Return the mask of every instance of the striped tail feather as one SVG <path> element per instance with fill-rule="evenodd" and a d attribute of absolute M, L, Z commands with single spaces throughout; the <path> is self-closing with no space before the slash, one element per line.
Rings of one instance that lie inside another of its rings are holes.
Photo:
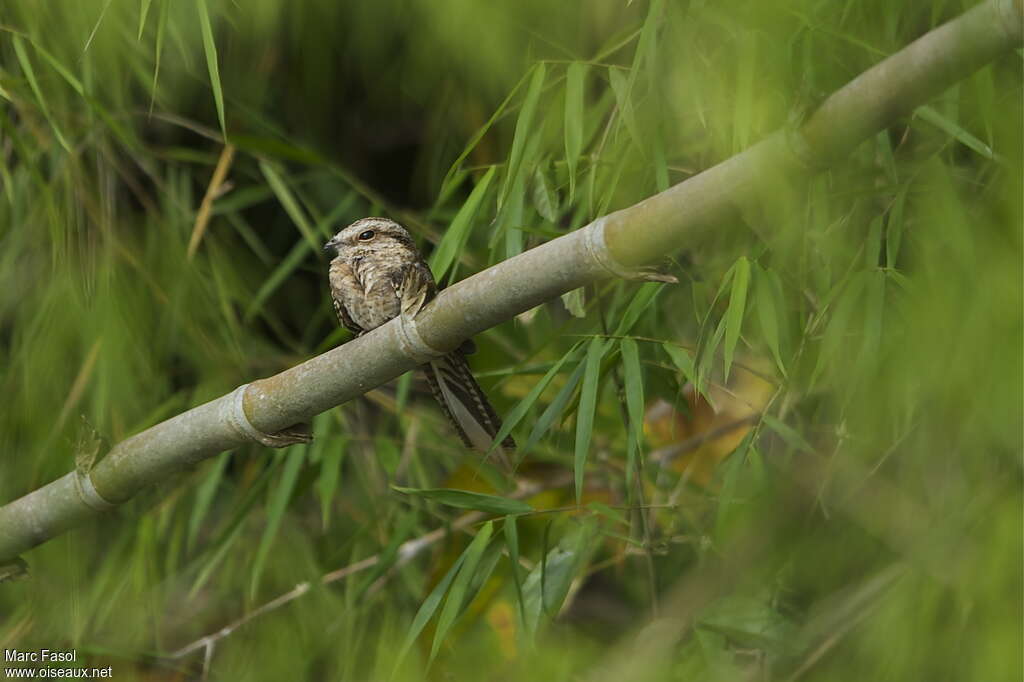
<path fill-rule="evenodd" d="M 466 446 L 482 452 L 488 451 L 501 426 L 501 422 L 483 391 L 473 376 L 462 352 L 458 350 L 424 365 L 424 369 L 431 391 Z M 508 435 L 494 451 L 504 468 L 511 470 L 506 454 L 514 450 L 516 446 L 512 437 Z"/>

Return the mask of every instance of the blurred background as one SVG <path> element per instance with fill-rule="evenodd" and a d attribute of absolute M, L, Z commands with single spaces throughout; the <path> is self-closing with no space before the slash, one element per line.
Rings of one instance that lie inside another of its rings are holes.
<path fill-rule="evenodd" d="M 447 487 L 509 497 L 513 487 L 459 444 L 418 376 L 409 375 L 315 419 L 313 444 L 276 451 L 252 446 L 221 455 L 139 494 L 122 508 L 25 554 L 31 577 L 0 585 L 0 648 L 76 648 L 80 661 L 113 668 L 114 679 L 329 679 L 1000 680 L 1021 679 L 1021 311 L 1022 63 L 1019 51 L 1005 54 L 805 185 L 781 188 L 765 205 L 673 255 L 666 267 L 680 284 L 608 283 L 569 294 L 478 336 L 473 366 L 501 415 L 515 415 L 526 507 L 422 491 Z M 804 115 L 849 79 L 975 3 L 961 0 L 837 3 L 824 0 L 541 2 L 106 0 L 53 3 L 7 0 L 0 9 L 0 499 L 5 504 L 68 472 L 80 458 L 253 379 L 271 375 L 347 340 L 330 307 L 321 242 L 339 228 L 365 215 L 389 215 L 411 229 L 441 282 L 452 282 L 684 180 Z M 410 559 L 397 547 L 419 537 L 433 540 Z M 580 500 L 571 485 L 575 461 L 586 462 Z M 236 622 L 231 634 L 190 646 Z"/>

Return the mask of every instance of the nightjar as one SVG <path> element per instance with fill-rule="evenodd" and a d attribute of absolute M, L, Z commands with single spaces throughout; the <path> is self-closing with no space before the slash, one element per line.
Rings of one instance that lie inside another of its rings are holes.
<path fill-rule="evenodd" d="M 437 288 L 432 274 L 407 230 L 393 220 L 368 216 L 339 231 L 323 248 L 333 256 L 329 269 L 329 282 L 334 306 L 341 324 L 358 335 L 371 330 L 398 316 L 402 311 L 403 300 L 421 298 L 423 303 L 435 296 Z M 502 423 L 472 374 L 465 358 L 465 343 L 463 347 L 422 366 L 434 396 L 466 446 L 485 453 L 489 449 Z M 507 466 L 505 452 L 515 449 L 515 441 L 509 435 L 495 451 L 503 464 Z"/>

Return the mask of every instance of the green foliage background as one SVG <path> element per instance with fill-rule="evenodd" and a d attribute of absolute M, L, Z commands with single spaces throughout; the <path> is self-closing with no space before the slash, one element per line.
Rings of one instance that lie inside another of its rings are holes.
<path fill-rule="evenodd" d="M 792 188 L 675 256 L 676 286 L 615 282 L 573 297 L 579 317 L 557 301 L 481 335 L 473 363 L 502 414 L 523 410 L 514 434 L 530 446 L 523 471 L 544 477 L 578 470 L 590 492 L 577 512 L 571 484 L 551 504 L 564 510 L 518 517 L 516 537 L 500 517 L 397 569 L 361 572 L 256 618 L 212 649 L 212 679 L 510 679 L 579 679 L 611 672 L 625 659 L 628 679 L 996 680 L 1021 678 L 1021 57 L 1017 51 L 987 66 L 804 187 Z M 336 2 L 116 0 L 46 3 L 9 0 L 0 10 L 0 502 L 10 501 L 65 473 L 98 435 L 100 449 L 249 380 L 274 373 L 345 340 L 329 306 L 320 241 L 355 218 L 384 213 L 405 223 L 430 253 L 437 276 L 453 281 L 667 187 L 750 146 L 873 64 L 974 3 L 794 2 Z M 461 510 L 389 487 L 437 488 L 479 459 L 458 446 L 419 382 L 408 377 L 316 419 L 314 444 L 278 452 L 253 447 L 227 453 L 140 495 L 120 511 L 30 552 L 31 579 L 0 586 L 0 641 L 3 647 L 71 647 L 125 679 L 198 676 L 203 652 L 173 660 L 166 655 L 303 582 L 376 553 L 393 560 L 396 543 L 443 526 Z M 659 396 L 683 410 L 682 387 L 721 383 L 732 364 L 763 358 L 778 387 L 764 417 L 705 487 L 648 459 L 636 407 Z M 237 151 L 194 259 L 186 251 L 226 135 Z M 655 618 L 683 618 L 690 626 L 653 656 L 630 657 L 628 647 L 658 640 L 646 625 Z M 512 628 L 501 632 L 482 615 L 487 604 L 511 603 Z M 414 618 L 437 585 L 437 612 L 415 641 Z M 538 397 L 528 393 L 550 369 L 552 381 Z M 502 551 L 524 559 L 516 580 Z"/>

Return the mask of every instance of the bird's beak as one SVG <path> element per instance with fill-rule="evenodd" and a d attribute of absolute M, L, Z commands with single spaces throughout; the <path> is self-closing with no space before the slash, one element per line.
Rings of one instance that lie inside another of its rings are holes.
<path fill-rule="evenodd" d="M 324 244 L 323 248 L 324 252 L 329 254 L 335 251 L 336 243 L 334 239 L 331 239 Z"/>

